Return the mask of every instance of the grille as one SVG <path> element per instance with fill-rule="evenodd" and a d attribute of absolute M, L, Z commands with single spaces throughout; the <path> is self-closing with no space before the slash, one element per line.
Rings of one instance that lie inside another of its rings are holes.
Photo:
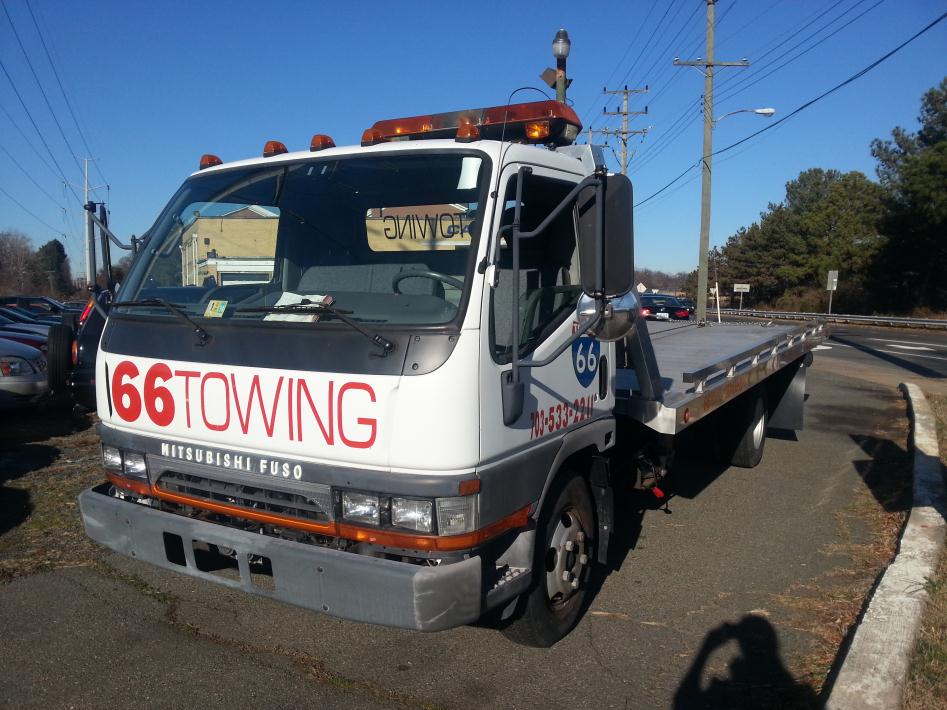
<path fill-rule="evenodd" d="M 159 477 L 158 486 L 165 490 L 212 502 L 224 504 L 253 511 L 277 514 L 315 522 L 323 522 L 331 520 L 331 498 L 328 486 L 320 486 L 320 490 L 309 492 L 305 494 L 225 481 L 167 470 Z"/>

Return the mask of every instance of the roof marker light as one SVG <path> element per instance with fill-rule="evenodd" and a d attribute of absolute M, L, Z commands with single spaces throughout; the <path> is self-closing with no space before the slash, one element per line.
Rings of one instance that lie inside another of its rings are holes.
<path fill-rule="evenodd" d="M 362 136 L 361 143 L 363 147 L 371 146 L 387 141 L 386 137 L 382 133 L 382 132 L 375 128 L 370 128 L 365 130 Z"/>
<path fill-rule="evenodd" d="M 205 154 L 200 158 L 199 165 L 199 171 L 214 166 L 221 165 L 223 161 L 218 156 L 211 154 Z"/>
<path fill-rule="evenodd" d="M 272 157 L 276 155 L 287 153 L 289 151 L 281 141 L 271 140 L 266 142 L 263 151 L 263 157 Z"/>
<path fill-rule="evenodd" d="M 323 134 L 315 134 L 312 138 L 310 146 L 310 151 L 313 152 L 319 151 L 324 149 L 336 147 L 334 140 L 330 136 Z"/>
<path fill-rule="evenodd" d="M 463 121 L 458 128 L 455 140 L 456 142 L 465 143 L 479 141 L 481 137 L 479 129 L 474 125 Z"/>

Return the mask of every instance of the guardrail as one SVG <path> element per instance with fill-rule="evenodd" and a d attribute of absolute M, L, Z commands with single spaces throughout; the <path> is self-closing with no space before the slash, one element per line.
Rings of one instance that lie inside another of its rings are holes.
<path fill-rule="evenodd" d="M 855 323 L 884 326 L 947 329 L 947 320 L 897 317 L 889 316 L 870 316 L 839 314 L 830 315 L 818 313 L 768 311 L 761 311 L 745 309 L 721 309 L 721 313 L 747 317 L 798 320 L 810 320 L 816 318 L 835 323 Z"/>

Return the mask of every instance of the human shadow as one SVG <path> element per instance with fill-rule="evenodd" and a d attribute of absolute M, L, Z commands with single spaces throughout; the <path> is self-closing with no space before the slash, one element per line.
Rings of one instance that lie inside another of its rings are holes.
<path fill-rule="evenodd" d="M 820 708 L 819 698 L 810 685 L 796 681 L 785 667 L 780 657 L 778 639 L 775 628 L 762 616 L 746 615 L 737 623 L 724 623 L 708 633 L 691 666 L 674 695 L 673 710 L 761 708 Z M 728 645 L 732 641 L 736 643 L 738 655 L 728 663 L 729 676 L 724 677 L 714 676 L 707 678 L 709 662 L 714 653 Z"/>

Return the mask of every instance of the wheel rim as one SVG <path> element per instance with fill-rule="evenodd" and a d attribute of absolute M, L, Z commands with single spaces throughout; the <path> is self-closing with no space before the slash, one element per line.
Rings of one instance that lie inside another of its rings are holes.
<path fill-rule="evenodd" d="M 583 580 L 583 574 L 588 562 L 588 546 L 587 533 L 583 528 L 581 519 L 573 508 L 567 508 L 560 513 L 556 526 L 550 538 L 546 556 L 546 584 L 547 598 L 552 608 L 563 605 L 577 593 Z"/>
<path fill-rule="evenodd" d="M 762 443 L 764 435 L 764 430 L 765 418 L 761 413 L 754 427 L 752 436 L 754 449 L 758 449 Z"/>

